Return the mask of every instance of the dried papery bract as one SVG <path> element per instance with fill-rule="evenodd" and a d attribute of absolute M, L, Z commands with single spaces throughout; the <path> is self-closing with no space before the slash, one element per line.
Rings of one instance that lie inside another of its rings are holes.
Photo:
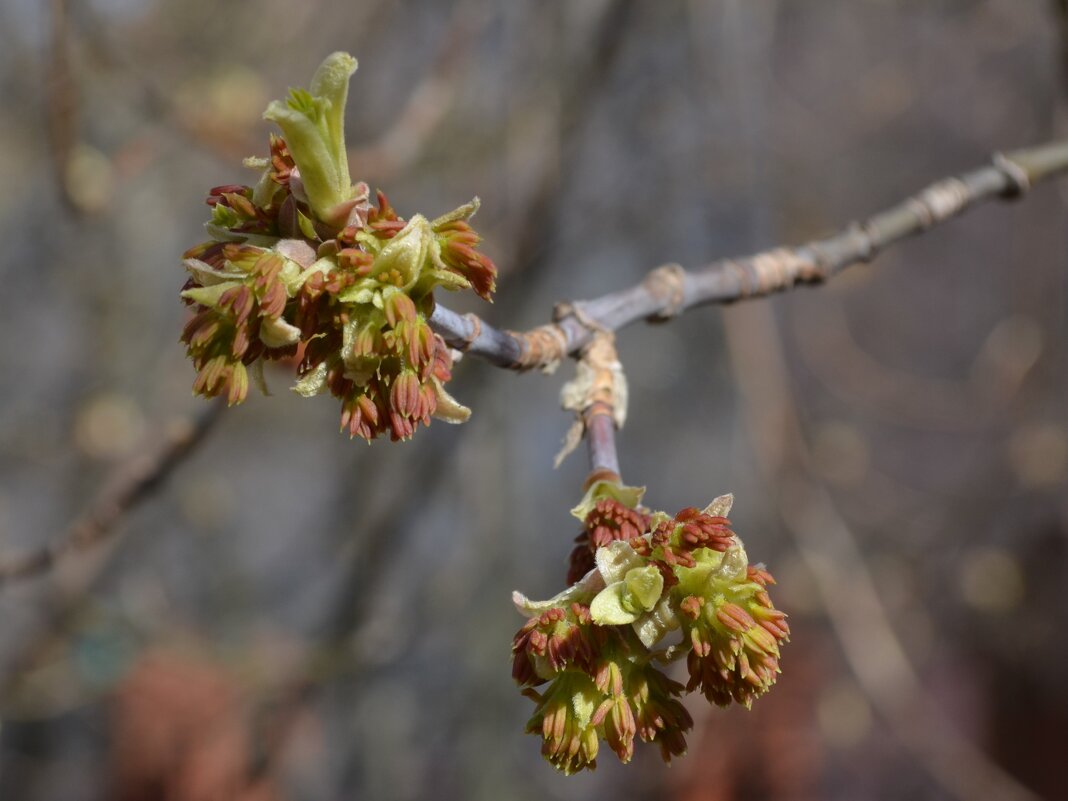
<path fill-rule="evenodd" d="M 775 582 L 762 566 L 750 566 L 743 545 L 728 522 L 732 496 L 720 496 L 704 509 L 686 508 L 672 516 L 640 506 L 644 490 L 609 481 L 596 481 L 572 513 L 585 524 L 568 571 L 569 588 L 548 601 L 534 602 L 516 592 L 516 607 L 530 619 L 513 640 L 513 678 L 537 704 L 527 730 L 542 737 L 544 757 L 565 773 L 595 768 L 599 741 L 604 740 L 623 763 L 632 758 L 635 738 L 657 744 L 665 761 L 684 753 L 692 719 L 678 699 L 684 692 L 699 691 L 720 706 L 736 702 L 746 706 L 771 688 L 779 671 L 780 646 L 790 637 L 785 615 L 773 606 L 766 587 Z M 685 686 L 667 677 L 656 665 L 685 657 L 690 677 Z M 664 648 L 661 644 L 673 631 L 682 641 Z"/>
<path fill-rule="evenodd" d="M 427 322 L 434 309 L 434 291 L 470 289 L 488 301 L 495 290 L 496 266 L 478 249 L 481 239 L 468 222 L 478 209 L 477 199 L 431 221 L 418 214 L 405 221 L 379 191 L 372 206 L 367 184 L 350 180 L 344 137 L 344 115 L 349 79 L 357 67 L 354 57 L 335 52 L 322 63 L 307 89 L 293 89 L 285 101 L 272 101 L 264 116 L 281 127 L 284 137 L 271 135 L 269 158 L 245 160 L 261 174 L 254 186 L 228 185 L 212 188 L 207 201 L 213 212 L 206 228 L 211 239 L 186 251 L 184 264 L 190 275 L 181 295 L 193 311 L 181 337 L 197 370 L 193 391 L 207 397 L 224 395 L 231 405 L 245 400 L 251 380 L 262 385 L 262 363 L 276 361 L 297 369 L 294 390 L 305 397 L 328 392 L 341 401 L 341 429 L 368 441 L 386 433 L 394 440 L 408 439 L 433 417 L 461 423 L 471 414 L 444 389 L 451 376 L 452 353 Z"/>

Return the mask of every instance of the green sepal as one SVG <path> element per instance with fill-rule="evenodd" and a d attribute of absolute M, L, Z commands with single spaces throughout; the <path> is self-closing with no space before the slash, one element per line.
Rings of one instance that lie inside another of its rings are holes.
<path fill-rule="evenodd" d="M 435 231 L 450 223 L 461 220 L 466 220 L 475 215 L 480 207 L 480 199 L 476 196 L 470 202 L 434 219 L 430 224 L 431 228 Z"/>
<path fill-rule="evenodd" d="M 534 601 L 518 591 L 512 592 L 512 602 L 519 613 L 529 618 L 535 617 L 552 608 L 568 608 L 572 603 L 589 604 L 598 593 L 605 588 L 605 582 L 597 570 L 591 570 L 584 578 L 546 601 Z"/>
<path fill-rule="evenodd" d="M 317 240 L 319 236 L 312 221 L 298 209 L 297 212 L 297 220 L 298 226 L 302 234 L 308 239 L 313 240 Z"/>
<path fill-rule="evenodd" d="M 372 304 L 380 288 L 380 284 L 373 279 L 365 278 L 358 281 L 337 295 L 338 302 L 353 304 Z M 381 300 L 378 304 L 374 304 L 380 307 Z"/>
<path fill-rule="evenodd" d="M 361 230 L 356 232 L 355 243 L 359 245 L 367 252 L 376 255 L 381 252 L 386 243 L 392 240 L 384 240 L 366 230 Z"/>
<path fill-rule="evenodd" d="M 248 373 L 251 380 L 263 396 L 272 396 L 267 384 L 264 372 L 264 361 L 261 359 L 256 359 L 249 367 Z"/>
<path fill-rule="evenodd" d="M 627 591 L 624 582 L 617 582 L 608 586 L 594 598 L 590 605 L 590 613 L 594 622 L 603 626 L 628 624 L 634 622 L 640 613 L 627 608 L 626 597 Z"/>
<path fill-rule="evenodd" d="M 359 330 L 367 322 L 354 315 L 347 320 L 342 329 L 342 342 L 341 353 L 342 359 L 346 367 L 350 367 L 350 362 L 353 358 L 353 346 Z"/>
<path fill-rule="evenodd" d="M 278 276 L 285 288 L 287 296 L 291 298 L 295 297 L 303 283 L 301 277 L 304 273 L 300 265 L 296 262 L 286 257 Z"/>
<path fill-rule="evenodd" d="M 664 586 L 664 580 L 660 570 L 653 565 L 632 569 L 626 574 L 624 582 L 631 597 L 641 611 L 651 611 L 658 602 L 663 592 Z"/>
<path fill-rule="evenodd" d="M 205 229 L 212 240 L 219 242 L 238 242 L 259 247 L 270 248 L 279 241 L 279 237 L 265 235 L 244 233 L 236 233 L 209 221 L 205 225 Z"/>
<path fill-rule="evenodd" d="M 212 208 L 211 217 L 211 223 L 221 228 L 229 229 L 240 224 L 242 220 L 231 207 L 218 203 Z"/>
<path fill-rule="evenodd" d="M 571 696 L 571 704 L 578 728 L 583 729 L 587 728 L 600 701 L 601 695 L 595 686 L 591 686 L 592 682 L 587 681 L 581 683 L 574 691 Z"/>
<path fill-rule="evenodd" d="M 190 288 L 181 292 L 181 297 L 189 299 L 199 304 L 216 309 L 222 296 L 231 289 L 243 285 L 238 281 L 224 281 L 208 286 Z"/>
<path fill-rule="evenodd" d="M 378 277 L 395 272 L 401 279 L 398 289 L 410 290 L 419 279 L 428 260 L 434 236 L 426 219 L 421 215 L 416 214 L 380 251 L 372 264 L 370 277 Z"/>
<path fill-rule="evenodd" d="M 186 269 L 202 287 L 212 286 L 227 281 L 241 280 L 245 274 L 238 270 L 220 270 L 201 260 L 192 258 L 183 259 L 183 265 Z"/>
<path fill-rule="evenodd" d="M 435 289 L 440 287 L 448 291 L 454 291 L 468 288 L 472 285 L 466 278 L 458 273 L 443 269 L 430 268 L 424 270 L 410 292 L 412 298 L 423 298 Z M 431 263 L 437 265 L 440 261 L 440 248 L 435 241 L 431 249 Z"/>
<path fill-rule="evenodd" d="M 711 579 L 714 571 L 722 561 L 722 554 L 707 548 L 701 548 L 692 553 L 696 563 L 694 567 L 675 566 L 673 571 L 679 582 L 677 586 L 677 594 L 684 595 L 704 595 L 711 585 Z"/>
<path fill-rule="evenodd" d="M 623 580 L 611 583 L 594 598 L 590 605 L 590 614 L 594 621 L 600 625 L 623 625 L 633 623 L 645 612 L 651 611 L 658 602 L 662 593 L 664 584 L 660 571 L 653 564 L 630 569 Z"/>
<path fill-rule="evenodd" d="M 706 598 L 730 588 L 737 589 L 748 583 L 748 557 L 740 540 L 726 551 L 721 553 L 708 548 L 700 548 L 691 553 L 696 563 L 694 567 L 675 566 L 674 572 L 679 581 L 677 586 L 679 595 L 698 595 Z"/>
<path fill-rule="evenodd" d="M 284 272 L 281 276 L 282 280 L 286 283 L 287 294 L 291 297 L 295 296 L 311 276 L 316 273 L 321 273 L 327 275 L 337 268 L 336 260 L 328 257 L 324 257 L 318 259 L 307 268 L 301 271 L 294 277 L 290 280 Z"/>
<path fill-rule="evenodd" d="M 208 221 L 205 225 L 205 229 L 213 241 L 220 242 L 241 242 L 246 239 L 246 235 L 232 232 L 226 227 L 218 224 L 213 221 Z"/>

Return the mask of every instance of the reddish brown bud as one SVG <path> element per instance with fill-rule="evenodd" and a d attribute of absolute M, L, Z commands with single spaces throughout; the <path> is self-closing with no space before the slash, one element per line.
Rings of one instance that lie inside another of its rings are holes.
<path fill-rule="evenodd" d="M 268 286 L 264 290 L 260 300 L 260 309 L 263 316 L 277 319 L 282 315 L 288 298 L 283 284 L 279 281 L 275 281 Z"/>
<path fill-rule="evenodd" d="M 497 267 L 490 258 L 476 249 L 481 239 L 466 221 L 456 220 L 437 228 L 437 232 L 441 238 L 442 258 L 447 267 L 465 278 L 480 297 L 489 300 L 494 292 L 497 273 Z"/>
<path fill-rule="evenodd" d="M 375 438 L 378 432 L 379 412 L 373 401 L 364 394 L 359 394 L 348 398 L 342 403 L 341 430 L 349 429 L 350 436 L 357 436 L 369 441 Z"/>
<path fill-rule="evenodd" d="M 409 371 L 404 371 L 396 378 L 391 389 L 391 402 L 394 409 L 405 418 L 418 418 L 417 414 L 420 404 L 420 384 L 415 374 Z"/>
<path fill-rule="evenodd" d="M 411 420 L 402 416 L 394 410 L 390 410 L 389 415 L 391 438 L 394 442 L 409 439 L 414 435 L 415 427 Z"/>
<path fill-rule="evenodd" d="M 250 344 L 250 338 L 248 326 L 242 325 L 235 328 L 234 337 L 231 346 L 231 353 L 235 359 L 241 359 L 248 351 Z"/>
<path fill-rule="evenodd" d="M 242 217 L 249 219 L 253 219 L 257 217 L 257 210 L 251 200 L 243 194 L 233 193 L 227 193 L 223 195 L 227 204 Z"/>
<path fill-rule="evenodd" d="M 210 309 L 203 309 L 189 319 L 185 325 L 181 337 L 181 341 L 198 347 L 204 344 L 212 338 L 217 330 L 219 325 L 217 315 Z"/>
<path fill-rule="evenodd" d="M 369 227 L 374 234 L 383 239 L 390 239 L 403 230 L 406 224 L 403 220 L 384 220 L 369 223 Z"/>
<path fill-rule="evenodd" d="M 575 541 L 580 543 L 573 549 L 569 558 L 569 566 L 566 580 L 567 584 L 571 585 L 579 581 L 591 570 L 595 567 L 594 554 L 588 544 L 588 537 L 585 532 Z"/>
<path fill-rule="evenodd" d="M 229 262 L 239 269 L 252 273 L 255 269 L 258 262 L 266 253 L 262 248 L 238 243 L 223 243 L 222 249 L 223 260 Z"/>
<path fill-rule="evenodd" d="M 400 219 L 393 208 L 390 204 L 385 194 L 380 190 L 376 190 L 376 197 L 377 207 L 370 208 L 368 218 L 369 222 L 394 221 Z"/>
<path fill-rule="evenodd" d="M 364 417 L 374 426 L 378 425 L 380 418 L 379 409 L 371 399 L 366 395 L 360 395 L 356 401 Z"/>
<path fill-rule="evenodd" d="M 415 322 L 417 314 L 415 304 L 407 294 L 400 292 L 391 292 L 384 305 L 384 311 L 388 324 L 392 327 L 397 326 L 399 320 L 410 322 Z"/>
<path fill-rule="evenodd" d="M 680 604 L 680 611 L 687 616 L 696 621 L 700 615 L 704 603 L 703 599 L 692 595 L 686 597 Z"/>
<path fill-rule="evenodd" d="M 757 624 L 747 612 L 737 605 L 729 602 L 722 605 L 716 612 L 716 616 L 720 623 L 732 631 L 739 633 L 743 633 Z"/>
<path fill-rule="evenodd" d="M 209 189 L 209 201 L 213 198 L 218 198 L 227 194 L 240 194 L 246 192 L 249 188 L 244 185 L 231 184 L 217 186 Z"/>
<path fill-rule="evenodd" d="M 235 324 L 242 325 L 247 321 L 254 308 L 254 298 L 250 289 L 245 284 L 230 289 L 223 293 L 219 300 L 219 310 L 228 310 L 233 316 Z"/>
<path fill-rule="evenodd" d="M 374 260 L 372 255 L 358 248 L 346 248 L 338 252 L 337 256 L 339 265 L 342 269 L 350 271 L 359 277 L 364 277 L 370 273 L 371 266 Z"/>
<path fill-rule="evenodd" d="M 769 572 L 761 566 L 749 566 L 747 569 L 747 576 L 748 580 L 755 582 L 764 586 L 777 584 L 775 580 Z"/>
<path fill-rule="evenodd" d="M 432 385 L 428 384 L 423 384 L 420 389 L 420 413 L 419 417 L 425 426 L 430 424 L 430 417 L 437 411 L 438 401 L 438 397 Z"/>
<path fill-rule="evenodd" d="M 284 186 L 288 186 L 290 175 L 295 165 L 284 139 L 272 133 L 270 140 L 271 165 L 272 169 L 270 176 L 273 181 Z"/>
<path fill-rule="evenodd" d="M 381 334 L 375 329 L 369 326 L 360 330 L 354 338 L 352 348 L 352 355 L 357 358 L 365 358 L 374 355 L 378 350 L 381 340 Z"/>
<path fill-rule="evenodd" d="M 444 384 L 451 380 L 452 356 L 449 348 L 438 334 L 432 334 L 430 345 L 421 344 L 424 354 L 429 347 L 432 352 L 432 361 L 431 374 Z M 424 335 L 421 329 L 420 334 L 421 341 Z M 430 332 L 429 325 L 425 331 Z"/>
<path fill-rule="evenodd" d="M 586 519 L 586 528 L 590 535 L 590 543 L 592 548 L 602 547 L 616 540 L 628 541 L 645 533 L 648 528 L 649 518 L 638 510 L 630 508 L 613 498 L 603 498 L 598 500 Z"/>

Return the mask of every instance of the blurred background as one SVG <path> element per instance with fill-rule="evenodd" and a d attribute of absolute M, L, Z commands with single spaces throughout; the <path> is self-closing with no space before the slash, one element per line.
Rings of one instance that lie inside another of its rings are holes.
<path fill-rule="evenodd" d="M 1066 182 L 1042 184 L 1020 203 L 987 205 L 821 287 L 625 330 L 618 345 L 631 383 L 630 421 L 618 440 L 625 480 L 649 486 L 647 502 L 670 511 L 734 491 L 736 530 L 781 582 L 774 597 L 794 626 L 778 686 L 749 712 L 688 702 L 697 722 L 688 756 L 666 769 L 648 746 L 625 768 L 605 749 L 597 773 L 564 779 L 540 760 L 538 739 L 522 732 L 532 707 L 509 679 L 509 640 L 522 622 L 508 599 L 513 588 L 543 598 L 561 589 L 586 462 L 580 451 L 554 472 L 550 462 L 570 421 L 556 400 L 570 364 L 551 377 L 513 374 L 467 359 L 450 389 L 475 412 L 465 427 L 434 426 L 402 446 L 338 436 L 336 402 L 293 396 L 282 373 L 266 375 L 274 394 L 224 412 L 198 445 L 123 519 L 118 537 L 65 559 L 46 575 L 0 588 L 0 798 L 141 801 L 396 799 L 818 799 L 1067 798 L 1063 737 L 1067 726 L 1068 406 Z M 250 179 L 239 159 L 266 151 L 265 103 L 306 80 L 325 53 L 343 48 L 359 56 L 347 117 L 353 175 L 385 190 L 399 213 L 437 215 L 479 194 L 478 228 L 502 273 L 495 305 L 447 299 L 507 328 L 545 323 L 556 300 L 591 297 L 631 283 L 664 261 L 690 266 L 824 235 L 1002 151 L 1065 136 L 1068 65 L 1063 5 L 1049 0 L 660 0 L 410 0 L 81 0 L 6 0 L 0 7 L 0 376 L 0 558 L 61 538 L 87 504 L 187 422 L 211 406 L 189 395 L 193 372 L 180 347 L 182 251 L 201 240 L 207 188 Z"/>

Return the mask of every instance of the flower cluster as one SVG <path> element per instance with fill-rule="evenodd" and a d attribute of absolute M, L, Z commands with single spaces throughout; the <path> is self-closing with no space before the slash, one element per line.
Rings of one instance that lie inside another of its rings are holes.
<path fill-rule="evenodd" d="M 261 173 L 255 186 L 230 185 L 212 188 L 207 201 L 213 212 L 206 228 L 211 239 L 187 251 L 184 263 L 190 275 L 181 295 L 194 311 L 181 336 L 197 372 L 193 392 L 206 396 L 225 395 L 231 405 L 245 400 L 251 378 L 262 387 L 262 362 L 283 361 L 297 369 L 296 391 L 305 397 L 328 391 L 341 401 L 341 428 L 368 441 L 386 433 L 394 440 L 411 438 L 419 424 L 428 425 L 432 416 L 454 422 L 463 422 L 470 413 L 443 389 L 451 376 L 452 352 L 428 324 L 436 289 L 469 289 L 489 301 L 495 288 L 496 267 L 478 248 L 481 239 L 468 222 L 478 208 L 478 199 L 432 221 L 418 214 L 406 220 L 398 215 L 380 191 L 373 206 L 366 183 L 351 184 L 343 133 L 343 120 L 349 79 L 357 64 L 347 53 L 334 53 L 323 62 L 307 90 L 292 90 L 286 102 L 272 101 L 264 116 L 279 125 L 285 137 L 271 136 L 269 158 L 245 161 Z"/>
<path fill-rule="evenodd" d="M 779 668 L 780 647 L 790 636 L 784 614 L 773 607 L 766 587 L 775 581 L 762 566 L 750 566 L 743 546 L 727 519 L 733 497 L 721 496 L 703 510 L 689 507 L 672 516 L 640 507 L 643 490 L 598 480 L 572 513 L 585 523 L 569 565 L 568 589 L 548 601 L 534 602 L 515 592 L 514 603 L 530 619 L 513 640 L 513 678 L 537 704 L 527 730 L 542 736 L 542 754 L 565 774 L 594 767 L 601 739 L 626 763 L 632 757 L 635 737 L 657 744 L 665 761 L 684 753 L 692 719 L 678 699 L 685 692 L 698 691 L 718 706 L 737 702 L 747 707 L 774 684 Z M 653 665 L 684 658 L 690 677 L 684 688 Z M 682 641 L 663 647 L 658 644 L 672 632 L 680 631 Z"/>
<path fill-rule="evenodd" d="M 684 687 L 651 666 L 640 654 L 644 649 L 620 628 L 596 624 L 590 608 L 574 601 L 569 607 L 552 607 L 536 615 L 520 630 L 513 643 L 513 677 L 537 705 L 526 729 L 543 737 L 542 753 L 554 766 L 569 774 L 585 768 L 595 768 L 601 737 L 622 761 L 627 763 L 633 755 L 635 737 L 658 744 L 666 762 L 685 751 L 684 732 L 692 728 L 693 721 L 678 699 Z M 544 694 L 532 687 L 552 679 Z"/>

